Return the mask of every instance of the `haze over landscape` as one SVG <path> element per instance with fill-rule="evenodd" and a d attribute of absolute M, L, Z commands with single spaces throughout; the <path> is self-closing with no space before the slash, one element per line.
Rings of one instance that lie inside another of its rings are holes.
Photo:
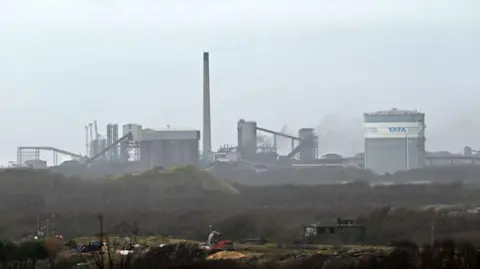
<path fill-rule="evenodd" d="M 84 152 L 84 125 L 95 119 L 102 123 L 138 123 L 149 127 L 182 126 L 201 129 L 202 50 L 211 52 L 212 124 L 212 138 L 214 149 L 223 144 L 233 144 L 236 140 L 236 122 L 241 118 L 255 120 L 263 127 L 280 130 L 285 124 L 292 130 L 304 127 L 317 127 L 321 151 L 338 151 L 346 155 L 355 154 L 362 150 L 362 112 L 394 108 L 419 109 L 426 113 L 427 131 L 427 150 L 449 150 L 459 153 L 466 144 L 479 149 L 480 123 L 477 119 L 480 82 L 477 74 L 480 67 L 480 2 L 476 1 L 350 1 L 288 0 L 238 1 L 80 1 L 19 1 L 7 0 L 0 2 L 0 82 L 2 125 L 0 149 L 0 164 L 15 159 L 16 147 L 22 145 L 54 146 L 76 152 Z"/>
<path fill-rule="evenodd" d="M 2 124 L 0 155 L 0 261 L 2 268 L 63 269 L 169 268 L 288 269 L 312 268 L 333 269 L 393 269 L 480 268 L 480 123 L 478 116 L 480 53 L 480 2 L 471 0 L 338 1 L 324 0 L 232 0 L 166 0 L 66 1 L 0 0 L 0 80 Z"/>

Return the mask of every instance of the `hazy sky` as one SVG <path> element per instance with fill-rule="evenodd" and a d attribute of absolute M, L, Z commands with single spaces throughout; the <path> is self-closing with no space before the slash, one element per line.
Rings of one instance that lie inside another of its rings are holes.
<path fill-rule="evenodd" d="M 465 144 L 480 149 L 480 73 L 480 0 L 404 0 L 400 1 L 346 0 L 341 1 L 321 0 L 201 0 L 124 1 L 0 0 L 0 82 L 1 104 L 0 164 L 15 159 L 16 147 L 20 145 L 53 146 L 76 152 L 84 152 L 84 125 L 97 119 L 104 135 L 106 123 L 139 123 L 146 127 L 178 126 L 201 129 L 202 51 L 211 51 L 211 78 L 213 146 L 236 142 L 236 122 L 241 118 L 258 121 L 259 126 L 279 130 L 286 124 L 292 132 L 301 127 L 319 127 L 322 150 L 338 150 L 345 154 L 359 152 L 362 147 L 362 112 L 396 107 L 421 110 L 427 113 L 427 149 L 460 152 Z"/>

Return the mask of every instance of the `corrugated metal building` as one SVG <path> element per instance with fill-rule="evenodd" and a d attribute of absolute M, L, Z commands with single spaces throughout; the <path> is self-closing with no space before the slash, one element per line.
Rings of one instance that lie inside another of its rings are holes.
<path fill-rule="evenodd" d="M 158 166 L 169 167 L 167 166 L 188 165 L 193 165 L 197 166 L 199 163 L 199 149 L 200 131 L 189 129 L 172 129 L 168 128 L 159 130 L 147 129 L 142 130 L 142 136 L 140 144 L 140 160 L 145 168 L 150 169 Z"/>
<path fill-rule="evenodd" d="M 374 112 L 364 114 L 365 139 L 365 167 L 379 174 L 392 173 L 399 171 L 420 168 L 425 165 L 425 114 L 415 111 L 393 109 L 391 110 Z"/>

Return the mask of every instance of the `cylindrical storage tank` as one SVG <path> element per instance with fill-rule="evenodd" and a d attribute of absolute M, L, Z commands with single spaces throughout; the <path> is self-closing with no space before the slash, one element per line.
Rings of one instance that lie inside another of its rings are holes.
<path fill-rule="evenodd" d="M 240 120 L 237 125 L 238 135 L 238 150 L 240 154 L 243 158 L 250 158 L 257 153 L 257 126 L 256 122 L 250 121 Z"/>
<path fill-rule="evenodd" d="M 113 142 L 113 128 L 112 124 L 108 124 L 107 127 L 107 147 L 109 147 Z M 108 159 L 111 159 L 112 155 L 112 149 L 109 149 L 106 155 Z"/>
<path fill-rule="evenodd" d="M 313 128 L 303 128 L 299 130 L 298 135 L 300 139 L 302 139 L 305 146 L 301 149 L 299 153 L 299 157 L 300 161 L 307 162 L 309 162 L 315 160 L 316 150 L 317 146 L 315 145 L 316 141 L 316 137 Z"/>
<path fill-rule="evenodd" d="M 141 141 L 142 139 L 142 125 L 136 124 L 126 124 L 124 125 L 123 126 L 123 136 L 129 133 L 130 132 L 132 136 L 132 141 Z"/>
<path fill-rule="evenodd" d="M 118 124 L 113 124 L 112 129 L 112 143 L 113 143 L 119 139 L 118 131 L 119 127 L 118 129 Z"/>
<path fill-rule="evenodd" d="M 379 174 L 392 173 L 399 171 L 425 167 L 425 125 L 425 114 L 415 111 L 392 109 L 391 110 L 368 113 L 364 113 L 364 125 L 365 129 L 364 138 L 365 143 L 364 148 L 365 168 L 373 171 Z"/>
<path fill-rule="evenodd" d="M 113 124 L 112 129 L 112 144 L 118 140 L 119 138 L 119 131 L 118 124 Z M 111 148 L 111 159 L 115 161 L 118 161 L 119 155 L 119 146 L 117 145 Z"/>

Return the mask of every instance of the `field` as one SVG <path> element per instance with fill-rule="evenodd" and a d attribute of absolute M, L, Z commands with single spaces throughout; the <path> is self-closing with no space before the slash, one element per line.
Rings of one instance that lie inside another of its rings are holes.
<path fill-rule="evenodd" d="M 100 226 L 110 242 L 122 243 L 125 236 L 134 234 L 143 247 L 132 263 L 135 268 L 152 268 L 149 264 L 160 259 L 175 264 L 194 252 L 187 246 L 207 240 L 210 226 L 223 234 L 222 238 L 240 242 L 248 238 L 266 238 L 268 243 L 264 245 L 238 244 L 235 252 L 221 252 L 210 259 L 235 258 L 236 262 L 246 263 L 254 267 L 262 265 L 298 268 L 299 263 L 323 264 L 333 260 L 353 262 L 364 261 L 382 263 L 394 258 L 419 260 L 423 252 L 434 251 L 440 260 L 443 252 L 451 249 L 463 255 L 477 255 L 476 249 L 469 245 L 447 243 L 450 238 L 458 242 L 468 241 L 480 247 L 480 209 L 480 189 L 476 183 L 480 174 L 480 168 L 419 170 L 381 178 L 370 178 L 364 174 L 355 175 L 352 171 L 342 171 L 314 174 L 303 171 L 290 175 L 276 175 L 282 180 L 289 176 L 296 184 L 246 184 L 221 179 L 191 167 L 178 167 L 174 169 L 157 169 L 134 175 L 120 175 L 97 179 L 67 177 L 46 171 L 19 170 L 6 170 L 0 173 L 0 234 L 6 241 L 23 242 L 35 234 L 37 227 L 49 235 L 62 234 L 67 241 L 75 237 L 78 244 L 87 242 L 99 234 Z M 353 219 L 356 224 L 366 227 L 365 233 L 336 233 L 320 236 L 314 246 L 304 247 L 303 224 L 335 225 L 338 217 Z M 377 184 L 394 180 L 401 182 L 416 181 L 424 179 L 437 183 L 420 185 L 400 184 L 387 185 Z M 165 243 L 182 246 L 183 252 L 170 252 L 153 247 Z M 355 178 L 349 184 L 311 184 L 315 182 L 341 181 Z M 241 265 L 229 263 L 217 267 L 234 268 Z M 51 252 L 41 254 L 52 262 Z M 433 241 L 446 243 L 423 247 Z M 272 180 L 263 172 L 260 180 Z M 19 245 L 29 253 L 28 245 Z M 215 264 L 209 264 L 204 268 L 214 268 Z M 397 242 L 408 242 L 399 247 Z M 71 257 L 82 258 L 75 253 Z"/>
<path fill-rule="evenodd" d="M 130 234 L 135 231 L 140 236 L 153 236 L 161 233 L 167 237 L 204 241 L 208 235 L 208 228 L 211 224 L 227 238 L 237 241 L 247 238 L 266 237 L 271 243 L 288 245 L 300 239 L 304 224 L 318 223 L 325 225 L 335 224 L 338 217 L 350 218 L 367 227 L 366 237 L 353 236 L 344 238 L 333 236 L 324 238 L 318 243 L 328 245 L 388 245 L 393 240 L 409 239 L 421 244 L 431 242 L 431 227 L 435 226 L 435 237 L 439 239 L 448 238 L 467 239 L 480 244 L 479 221 L 475 212 L 480 205 L 480 189 L 477 185 L 458 181 L 462 179 L 472 180 L 480 174 L 479 168 L 471 167 L 466 170 L 439 170 L 410 171 L 411 180 L 439 178 L 439 183 L 427 185 L 373 185 L 361 179 L 348 184 L 250 186 L 218 179 L 209 174 L 190 167 L 179 167 L 174 169 L 156 169 L 137 175 L 126 175 L 97 179 L 69 178 L 44 171 L 5 171 L 0 174 L 0 210 L 3 216 L 0 220 L 0 234 L 13 240 L 30 236 L 35 233 L 37 225 L 62 234 L 67 238 L 98 234 L 98 214 L 103 214 L 105 234 Z M 393 179 L 408 178 L 408 174 L 403 173 L 389 177 Z M 315 177 L 299 171 L 298 177 Z"/>
<path fill-rule="evenodd" d="M 260 245 L 235 243 L 235 251 L 222 251 L 206 256 L 206 261 L 234 261 L 238 264 L 247 264 L 254 267 L 276 266 L 287 267 L 295 267 L 302 263 L 315 261 L 319 262 L 339 260 L 357 263 L 363 260 L 367 260 L 373 257 L 380 258 L 389 255 L 394 249 L 390 247 L 361 246 L 357 245 L 345 246 L 320 245 L 298 246 L 282 246 L 275 244 L 268 244 Z M 131 254 L 133 258 L 146 257 L 150 255 L 159 255 L 165 247 L 161 248 L 157 246 L 161 244 L 186 245 L 193 245 L 203 242 L 162 237 L 163 236 L 140 236 L 135 239 L 140 246 L 134 250 Z M 111 255 L 104 254 L 104 260 L 108 260 L 111 256 L 113 263 L 120 263 L 125 262 L 125 257 L 117 253 L 114 248 L 110 248 Z M 98 254 L 93 256 L 90 254 L 80 254 L 84 261 L 90 262 L 98 260 Z M 78 243 L 87 243 L 97 238 L 93 237 L 82 237 L 74 239 Z M 124 237 L 110 236 L 107 238 L 111 242 L 121 242 Z M 183 253 L 177 249 L 173 255 L 173 260 L 178 260 L 179 252 Z M 74 254 L 78 259 L 78 254 Z"/>
<path fill-rule="evenodd" d="M 269 244 L 259 246 L 246 244 L 237 246 L 237 250 L 218 252 L 209 256 L 204 260 L 190 256 L 192 252 L 188 247 L 174 248 L 173 252 L 163 250 L 167 247 L 159 248 L 152 247 L 147 251 L 137 251 L 132 253 L 133 257 L 130 265 L 135 268 L 153 268 L 150 266 L 160 266 L 164 268 L 214 268 L 309 268 L 336 269 L 370 269 L 375 268 L 402 269 L 409 268 L 413 269 L 428 268 L 434 269 L 439 268 L 477 268 L 480 255 L 473 246 L 464 244 L 456 245 L 452 242 L 444 241 L 431 246 L 418 247 L 410 242 L 399 242 L 393 247 L 355 246 L 330 246 L 322 245 L 312 246 L 308 249 L 297 249 L 279 248 L 275 245 Z M 165 238 L 150 237 L 146 238 L 137 238 L 144 243 L 151 242 L 157 243 L 165 242 Z M 112 264 L 123 263 L 119 268 L 126 268 L 125 260 L 118 256 L 114 256 Z M 182 246 L 182 240 L 172 239 L 177 246 Z M 91 257 L 85 261 L 95 261 L 95 256 Z M 103 260 L 108 261 L 109 256 L 105 255 Z M 91 238 L 82 238 L 78 241 L 93 239 Z M 449 267 L 444 267 L 446 263 Z M 90 264 L 95 266 L 94 262 Z"/>
<path fill-rule="evenodd" d="M 347 250 L 354 249 L 370 249 L 389 250 L 389 247 L 382 246 L 360 245 L 295 245 L 285 245 L 272 243 L 258 244 L 239 243 L 235 241 L 235 250 L 238 251 L 248 253 L 286 253 L 299 250 L 306 249 L 316 250 L 320 253 L 326 254 L 330 254 L 339 249 L 343 249 Z M 171 238 L 160 236 L 136 236 L 136 243 L 143 246 L 150 246 L 154 247 L 163 244 L 172 244 L 183 243 L 198 244 L 205 243 L 204 241 L 188 240 L 176 238 Z M 99 238 L 97 237 L 80 237 L 73 239 L 77 244 L 86 244 Z M 124 242 L 124 237 L 120 236 L 113 236 L 111 235 L 107 237 L 108 242 L 116 242 L 120 243 Z"/>

